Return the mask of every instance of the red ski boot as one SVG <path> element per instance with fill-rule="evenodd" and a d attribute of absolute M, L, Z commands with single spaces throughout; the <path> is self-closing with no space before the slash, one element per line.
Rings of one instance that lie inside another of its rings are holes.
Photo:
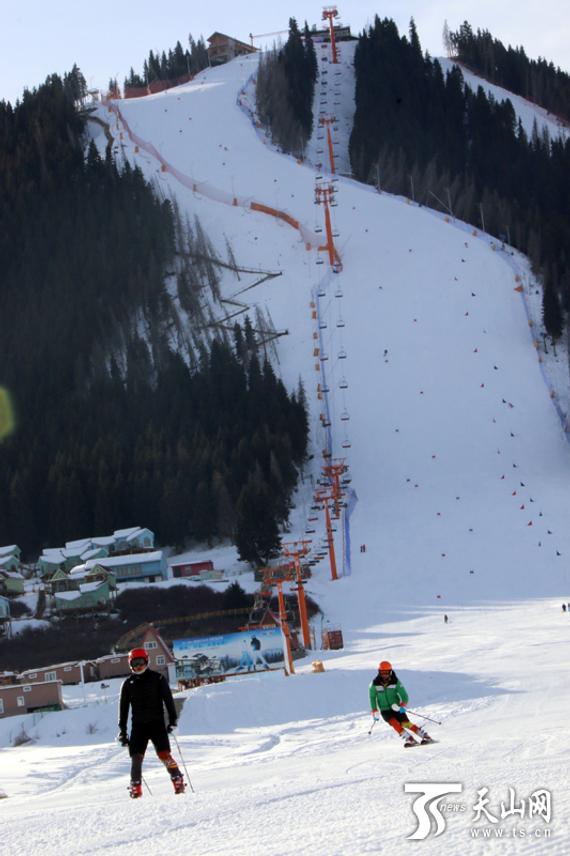
<path fill-rule="evenodd" d="M 134 799 L 142 797 L 142 786 L 141 782 L 132 781 L 129 787 L 129 793 L 130 797 Z"/>
<path fill-rule="evenodd" d="M 171 778 L 174 789 L 174 794 L 181 794 L 185 792 L 186 785 L 185 784 L 184 779 L 182 775 Z"/>

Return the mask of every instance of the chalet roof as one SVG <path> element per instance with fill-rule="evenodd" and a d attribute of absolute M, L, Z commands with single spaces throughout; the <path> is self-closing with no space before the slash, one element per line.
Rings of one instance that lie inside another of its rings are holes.
<path fill-rule="evenodd" d="M 114 538 L 128 538 L 136 535 L 144 530 L 140 527 L 132 527 L 124 529 L 115 530 L 113 534 Z"/>
<path fill-rule="evenodd" d="M 65 549 L 69 551 L 79 552 L 80 553 L 87 549 L 91 546 L 91 539 L 84 538 L 72 541 L 65 542 Z"/>
<path fill-rule="evenodd" d="M 96 658 L 95 663 L 100 663 L 104 661 L 119 658 L 123 658 L 128 659 L 128 652 L 116 652 L 118 653 L 113 653 Z"/>
<path fill-rule="evenodd" d="M 62 680 L 58 679 L 59 680 L 47 682 L 43 681 L 22 682 L 27 686 L 40 686 L 44 687 L 51 684 L 55 685 L 62 684 Z M 22 683 L 17 683 L 19 684 L 0 685 L 0 692 L 11 689 L 15 689 L 22 690 Z M 44 669 L 30 669 L 29 672 L 36 672 Z M 23 672 L 18 676 L 23 677 L 27 672 Z M 48 669 L 53 668 L 57 668 L 55 667 L 48 667 Z"/>
<path fill-rule="evenodd" d="M 122 556 L 112 556 L 96 559 L 92 559 L 84 563 L 81 567 L 88 571 L 96 565 L 100 565 L 106 569 L 110 569 L 120 566 L 125 566 L 131 564 L 146 564 L 162 560 L 163 553 L 160 550 L 146 553 L 135 553 Z M 75 572 L 77 568 L 73 568 L 72 571 Z"/>
<path fill-rule="evenodd" d="M 24 580 L 23 575 L 17 572 L 12 572 L 7 570 L 0 565 L 0 575 L 14 579 Z"/>
<path fill-rule="evenodd" d="M 19 550 L 18 546 L 14 544 L 15 545 L 9 545 L 0 547 L 0 557 L 10 555 Z"/>
<path fill-rule="evenodd" d="M 216 31 L 209 37 L 208 37 L 207 41 L 210 42 L 216 37 L 221 37 L 237 44 L 241 45 L 247 48 L 253 52 L 257 52 L 255 48 L 245 42 L 241 41 L 241 40 L 218 31 Z"/>
<path fill-rule="evenodd" d="M 84 664 L 93 662 L 95 661 L 91 660 L 78 660 L 63 662 L 46 666 L 33 668 L 25 670 L 19 673 L 20 678 L 26 675 L 39 672 L 50 671 L 68 666 L 79 666 L 82 661 Z"/>
<path fill-rule="evenodd" d="M 54 596 L 56 599 L 68 601 L 73 601 L 90 592 L 95 591 L 106 586 L 106 581 L 91 581 L 93 582 L 80 583 L 79 589 L 57 592 Z"/>

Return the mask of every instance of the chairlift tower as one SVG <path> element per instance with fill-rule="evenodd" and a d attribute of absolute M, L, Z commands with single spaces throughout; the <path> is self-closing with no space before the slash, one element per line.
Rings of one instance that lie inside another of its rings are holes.
<path fill-rule="evenodd" d="M 327 251 L 331 268 L 335 274 L 342 271 L 342 262 L 334 244 L 330 211 L 330 207 L 335 205 L 335 188 L 332 183 L 326 184 L 321 184 L 317 182 L 315 185 L 315 204 L 320 205 L 324 207 L 327 242 L 324 246 L 320 246 L 319 250 L 323 249 Z"/>
<path fill-rule="evenodd" d="M 329 24 L 331 44 L 331 61 L 334 65 L 338 63 L 338 57 L 333 19 L 340 17 L 336 6 L 328 6 L 323 8 L 322 19 L 324 21 L 328 20 Z"/>
<path fill-rule="evenodd" d="M 307 540 L 303 540 L 282 545 L 282 552 L 284 556 L 293 559 L 296 577 L 297 587 L 297 594 L 303 641 L 304 646 L 307 650 L 311 648 L 311 641 L 304 587 L 302 578 L 301 565 L 300 559 L 309 554 L 311 541 Z"/>
<path fill-rule="evenodd" d="M 331 580 L 336 581 L 338 577 L 334 541 L 329 504 L 329 502 L 334 502 L 334 498 L 331 492 L 321 490 L 316 492 L 315 497 L 315 502 L 323 508 L 325 515 L 327 538 L 327 542 L 331 571 Z"/>
<path fill-rule="evenodd" d="M 330 170 L 331 174 L 335 175 L 335 166 L 331 126 L 332 125 L 336 124 L 336 118 L 333 116 L 321 116 L 319 119 L 319 125 L 324 128 L 326 128 L 327 142 L 329 156 Z"/>

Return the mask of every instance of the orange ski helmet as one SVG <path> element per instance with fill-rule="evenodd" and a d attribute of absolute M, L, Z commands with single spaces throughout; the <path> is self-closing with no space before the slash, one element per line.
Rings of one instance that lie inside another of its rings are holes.
<path fill-rule="evenodd" d="M 381 661 L 379 664 L 378 668 L 379 672 L 391 672 L 392 670 L 392 664 L 388 661 Z"/>

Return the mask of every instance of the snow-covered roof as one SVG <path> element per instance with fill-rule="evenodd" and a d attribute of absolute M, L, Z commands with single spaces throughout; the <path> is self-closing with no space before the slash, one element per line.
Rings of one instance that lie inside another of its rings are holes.
<path fill-rule="evenodd" d="M 19 673 L 21 677 L 29 674 L 33 674 L 38 672 L 49 671 L 57 669 L 68 666 L 79 666 L 80 662 L 78 659 L 73 661 L 68 661 L 41 667 L 39 667 L 28 669 Z"/>
<path fill-rule="evenodd" d="M 115 543 L 115 538 L 112 536 L 100 536 L 91 539 L 93 545 L 100 546 L 109 546 Z"/>
<path fill-rule="evenodd" d="M 64 562 L 66 557 L 63 552 L 62 548 L 45 548 L 40 557 L 40 561 L 43 561 L 52 564 L 58 564 Z"/>
<path fill-rule="evenodd" d="M 100 552 L 101 547 L 95 547 L 85 551 L 81 555 L 81 559 L 86 561 L 97 556 Z"/>
<path fill-rule="evenodd" d="M 88 570 L 99 564 L 105 568 L 112 568 L 118 566 L 123 566 L 131 564 L 145 564 L 162 560 L 163 552 L 160 550 L 146 553 L 137 553 L 120 556 L 111 556 L 98 559 L 93 559 L 84 563 L 83 567 Z M 73 571 L 77 570 L 74 567 Z"/>
<path fill-rule="evenodd" d="M 56 599 L 70 601 L 76 600 L 82 596 L 81 590 L 72 590 L 70 591 L 64 591 L 58 592 L 55 596 Z"/>
<path fill-rule="evenodd" d="M 65 542 L 65 549 L 69 551 L 80 552 L 91 547 L 91 539 L 84 539 L 86 538 L 72 541 Z"/>
<path fill-rule="evenodd" d="M 13 553 L 19 549 L 17 545 L 10 545 L 8 546 L 4 546 L 0 547 L 0 556 L 3 556 L 8 555 Z"/>
<path fill-rule="evenodd" d="M 115 530 L 113 534 L 115 538 L 129 538 L 141 532 L 143 528 L 136 526 L 138 527 L 132 527 L 124 529 Z"/>
<path fill-rule="evenodd" d="M 80 591 L 82 594 L 97 590 L 98 589 L 105 586 L 107 584 L 103 581 L 97 580 L 96 581 L 86 582 L 80 584 Z"/>
<path fill-rule="evenodd" d="M 4 576 L 14 579 L 24 580 L 24 576 L 17 572 L 13 572 L 9 571 L 2 567 L 0 562 L 0 573 Z"/>

